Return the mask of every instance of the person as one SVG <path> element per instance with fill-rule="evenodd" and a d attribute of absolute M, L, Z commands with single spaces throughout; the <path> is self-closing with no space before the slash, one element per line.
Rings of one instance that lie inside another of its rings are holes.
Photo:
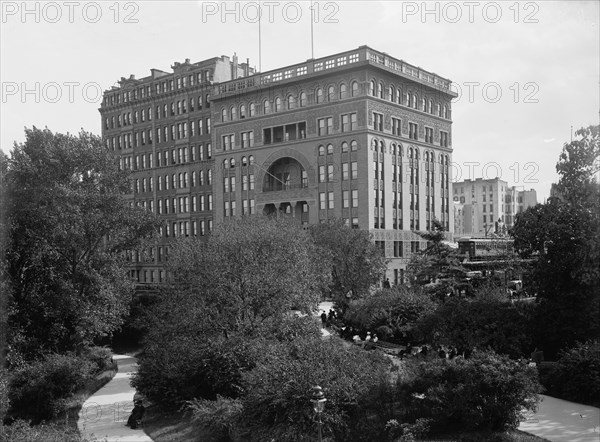
<path fill-rule="evenodd" d="M 336 315 L 334 310 L 332 309 L 330 309 L 328 315 L 328 320 L 331 321 L 336 318 Z"/>
<path fill-rule="evenodd" d="M 367 334 L 365 338 L 365 342 L 369 342 L 371 339 L 371 332 L 367 332 Z"/>
<path fill-rule="evenodd" d="M 324 310 L 323 310 L 320 316 L 321 318 L 322 324 L 322 328 L 325 328 L 327 323 L 327 315 Z"/>
<path fill-rule="evenodd" d="M 375 334 L 373 334 L 372 341 L 373 343 L 377 343 L 378 341 L 378 336 Z"/>
<path fill-rule="evenodd" d="M 141 400 L 134 401 L 134 407 L 127 421 L 126 426 L 128 426 L 132 429 L 137 429 L 138 423 L 140 423 L 143 417 L 145 409 Z"/>
<path fill-rule="evenodd" d="M 386 278 L 386 279 L 383 284 L 383 288 L 389 288 L 387 289 L 391 288 L 390 281 L 389 283 L 389 278 Z"/>

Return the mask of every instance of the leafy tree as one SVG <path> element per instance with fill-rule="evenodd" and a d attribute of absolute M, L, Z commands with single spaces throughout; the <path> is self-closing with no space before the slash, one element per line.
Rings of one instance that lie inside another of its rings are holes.
<path fill-rule="evenodd" d="M 467 287 L 464 276 L 467 270 L 461 265 L 459 256 L 457 250 L 452 248 L 446 243 L 445 228 L 439 221 L 433 219 L 431 230 L 427 232 L 420 232 L 419 234 L 422 238 L 427 240 L 427 248 L 419 253 L 414 255 L 408 265 L 408 276 L 413 285 L 422 285 L 430 283 L 436 283 L 428 289 L 436 298 L 444 299 L 446 295 L 454 293 L 458 290 L 472 289 L 472 287 Z"/>
<path fill-rule="evenodd" d="M 12 363 L 18 363 L 20 356 L 28 360 L 45 351 L 65 351 L 80 347 L 100 337 L 109 335 L 119 327 L 128 311 L 133 292 L 124 268 L 124 252 L 139 247 L 143 238 L 150 238 L 157 226 L 154 217 L 141 208 L 130 207 L 123 195 L 129 191 L 129 174 L 120 170 L 100 138 L 82 131 L 78 136 L 55 134 L 48 130 L 27 129 L 25 143 L 14 146 L 6 173 L 7 199 L 5 209 L 8 213 L 9 241 L 6 252 L 7 264 L 6 274 L 9 287 L 9 320 Z"/>
<path fill-rule="evenodd" d="M 459 354 L 464 353 L 468 356 L 473 350 L 492 348 L 496 353 L 504 354 L 516 359 L 530 354 L 533 348 L 530 328 L 535 306 L 528 304 L 513 304 L 509 302 L 494 300 L 470 300 L 453 298 L 441 305 L 433 312 L 421 318 L 416 326 L 415 332 L 433 345 L 442 345 L 456 348 Z"/>
<path fill-rule="evenodd" d="M 134 381 L 137 388 L 158 402 L 171 408 L 195 397 L 213 399 L 218 395 L 235 398 L 242 393 L 241 374 L 254 366 L 257 355 L 268 341 L 289 341 L 301 334 L 303 338 L 321 336 L 313 317 L 300 318 L 290 317 L 290 308 L 297 307 L 309 314 L 317 307 L 321 292 L 329 281 L 330 269 L 321 258 L 309 234 L 298 225 L 289 220 L 252 217 L 221 225 L 205 242 L 194 239 L 185 239 L 176 243 L 170 254 L 169 271 L 172 275 L 173 285 L 166 288 L 147 316 L 148 334 L 145 340 L 144 352 L 139 361 L 140 367 Z"/>
<path fill-rule="evenodd" d="M 322 417 L 324 435 L 340 441 L 379 440 L 370 425 L 367 439 L 361 437 L 361 430 L 368 420 L 378 419 L 379 413 L 373 413 L 371 396 L 389 384 L 389 361 L 384 357 L 373 352 L 365 352 L 357 348 L 347 349 L 334 339 L 299 339 L 292 342 L 273 346 L 266 349 L 256 368 L 243 374 L 247 393 L 242 397 L 243 409 L 242 418 L 251 440 L 261 441 L 268 440 L 305 441 L 314 440 L 315 431 L 314 414 L 310 401 L 313 386 L 318 385 L 322 387 L 327 400 Z M 384 427 L 385 421 L 379 422 L 381 431 Z"/>
<path fill-rule="evenodd" d="M 597 314 L 600 306 L 600 186 L 596 176 L 600 154 L 598 126 L 576 131 L 577 139 L 564 145 L 557 167 L 560 178 L 557 187 L 559 197 L 552 198 L 545 204 L 540 204 L 518 215 L 513 230 L 516 250 L 524 257 L 536 259 L 533 277 L 540 301 L 537 323 L 536 340 L 550 358 L 555 356 L 559 350 L 600 333 L 600 318 Z"/>
<path fill-rule="evenodd" d="M 371 288 L 380 281 L 385 271 L 387 263 L 379 248 L 373 242 L 370 235 L 367 231 L 349 228 L 342 220 L 338 219 L 312 226 L 310 231 L 315 243 L 328 252 L 332 260 L 332 278 L 328 290 L 336 305 L 342 312 L 346 307 L 350 299 L 358 299 L 369 294 Z M 347 296 L 351 294 L 351 298 Z"/>
<path fill-rule="evenodd" d="M 434 311 L 435 305 L 426 294 L 402 286 L 391 289 L 378 291 L 366 298 L 355 301 L 351 303 L 345 316 L 347 324 L 362 330 L 368 330 L 376 332 L 383 339 L 407 342 L 416 342 L 417 338 L 413 332 L 414 327 L 420 318 Z"/>
<path fill-rule="evenodd" d="M 432 429 L 437 432 L 444 432 L 456 430 L 500 431 L 517 428 L 526 410 L 535 410 L 541 388 L 537 378 L 537 372 L 534 367 L 530 367 L 523 361 L 514 361 L 490 351 L 477 351 L 469 358 L 458 357 L 450 360 L 435 358 L 423 362 L 415 361 L 409 375 L 399 380 L 398 388 L 403 406 L 413 418 L 432 418 Z"/>

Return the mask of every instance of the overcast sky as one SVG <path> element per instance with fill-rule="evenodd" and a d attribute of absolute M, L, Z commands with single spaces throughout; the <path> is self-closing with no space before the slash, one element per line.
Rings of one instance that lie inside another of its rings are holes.
<path fill-rule="evenodd" d="M 555 165 L 564 142 L 569 141 L 571 129 L 599 123 L 600 101 L 600 63 L 599 2 L 556 1 L 520 2 L 509 1 L 491 2 L 323 1 L 314 3 L 314 58 L 367 45 L 452 80 L 460 95 L 453 105 L 453 155 L 455 179 L 499 176 L 510 184 L 536 189 L 540 202 L 549 195 L 550 184 L 557 180 Z M 56 132 L 78 132 L 81 128 L 100 135 L 100 90 L 106 90 L 124 76 L 146 77 L 153 67 L 171 72 L 170 65 L 188 58 L 193 62 L 236 52 L 241 62 L 250 57 L 250 64 L 259 68 L 258 22 L 255 2 L 47 2 L 17 2 L 2 2 L 0 69 L 2 88 L 0 147 L 8 154 L 14 141 L 23 142 L 23 127 L 46 126 Z M 265 71 L 311 59 L 310 2 L 263 1 L 261 68 Z"/>

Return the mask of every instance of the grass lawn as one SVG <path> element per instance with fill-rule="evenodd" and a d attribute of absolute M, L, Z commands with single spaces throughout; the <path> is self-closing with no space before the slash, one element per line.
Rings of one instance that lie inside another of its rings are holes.
<path fill-rule="evenodd" d="M 180 412 L 166 413 L 156 406 L 151 406 L 146 409 L 143 424 L 143 429 L 148 436 L 156 442 L 172 442 L 187 441 L 191 442 L 198 441 L 209 441 L 210 438 L 203 435 L 196 429 L 192 426 L 189 413 Z"/>

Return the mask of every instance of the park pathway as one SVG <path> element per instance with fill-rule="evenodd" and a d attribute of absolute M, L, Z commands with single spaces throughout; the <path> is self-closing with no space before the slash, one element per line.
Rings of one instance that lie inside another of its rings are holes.
<path fill-rule="evenodd" d="M 544 395 L 540 395 L 542 400 L 536 413 L 531 413 L 524 422 L 520 425 L 519 430 L 535 435 L 553 442 L 600 442 L 600 408 L 589 406 L 567 401 Z"/>
<path fill-rule="evenodd" d="M 130 385 L 130 377 L 137 369 L 137 358 L 127 355 L 114 355 L 113 357 L 118 366 L 118 371 L 113 379 L 89 398 L 83 405 L 79 414 L 78 427 L 82 436 L 94 440 L 112 442 L 152 442 L 152 439 L 147 436 L 142 429 L 133 430 L 125 425 L 133 407 L 133 399 L 135 391 Z"/>

